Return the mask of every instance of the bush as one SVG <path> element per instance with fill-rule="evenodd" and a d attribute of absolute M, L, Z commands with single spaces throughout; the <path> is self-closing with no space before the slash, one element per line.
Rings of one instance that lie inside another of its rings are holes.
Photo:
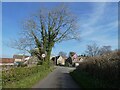
<path fill-rule="evenodd" d="M 110 53 L 112 54 L 101 56 L 92 57 L 86 58 L 88 59 L 84 62 L 81 62 L 79 66 L 76 68 L 81 71 L 86 72 L 91 76 L 92 76 L 99 80 L 104 80 L 110 82 L 108 83 L 112 83 L 113 87 L 119 87 L 120 80 L 119 75 L 120 65 L 119 67 L 120 63 L 120 58 L 117 57 L 115 53 Z"/>
<path fill-rule="evenodd" d="M 44 63 L 42 61 L 38 61 L 37 65 L 42 65 Z"/>
<path fill-rule="evenodd" d="M 11 68 L 10 70 L 6 70 L 2 71 L 2 78 L 3 88 L 4 86 L 5 85 L 11 82 L 15 82 L 20 80 L 24 78 L 39 72 L 41 72 L 47 69 L 47 67 L 45 66 L 36 66 L 32 67 L 23 67 Z"/>

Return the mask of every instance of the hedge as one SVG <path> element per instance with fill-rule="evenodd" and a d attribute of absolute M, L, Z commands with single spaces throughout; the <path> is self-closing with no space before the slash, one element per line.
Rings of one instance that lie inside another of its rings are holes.
<path fill-rule="evenodd" d="M 3 88 L 5 84 L 6 85 L 8 83 L 18 81 L 25 78 L 26 77 L 27 77 L 36 73 L 41 72 L 44 70 L 48 69 L 48 67 L 44 66 L 36 66 L 32 67 L 21 67 L 13 68 L 9 70 L 2 71 L 2 80 Z"/>

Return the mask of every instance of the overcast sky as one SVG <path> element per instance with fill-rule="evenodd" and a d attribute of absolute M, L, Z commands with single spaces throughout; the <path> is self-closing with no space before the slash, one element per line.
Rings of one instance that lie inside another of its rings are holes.
<path fill-rule="evenodd" d="M 64 51 L 64 52 L 68 53 L 71 51 L 73 51 L 77 53 L 78 54 L 83 54 L 86 48 L 86 45 L 93 43 L 91 42 L 95 42 L 100 46 L 111 45 L 113 50 L 118 48 L 118 5 L 117 1 L 116 3 L 110 2 L 112 3 L 108 3 L 102 2 L 104 3 L 98 2 L 95 3 L 91 2 L 82 2 L 72 3 L 73 2 L 64 4 L 68 5 L 72 13 L 74 13 L 79 19 L 78 18 L 78 23 L 80 35 L 81 40 L 79 41 L 72 40 L 63 42 L 61 43 L 57 43 L 54 47 L 51 53 L 57 55 L 60 51 Z M 14 38 L 18 38 L 19 34 L 19 33 L 21 30 L 21 22 L 27 17 L 28 17 L 34 13 L 36 13 L 39 8 L 41 8 L 45 7 L 50 9 L 53 8 L 57 7 L 60 3 L 32 3 L 26 2 L 20 3 L 16 2 L 16 3 L 11 2 L 11 3 L 4 2 L 3 4 L 2 2 L 2 41 L 3 45 L 2 50 L 3 50 L 2 55 L 4 57 L 12 57 L 14 53 L 15 54 L 20 54 L 20 52 L 19 51 L 14 49 L 7 46 L 6 43 L 13 40 Z"/>

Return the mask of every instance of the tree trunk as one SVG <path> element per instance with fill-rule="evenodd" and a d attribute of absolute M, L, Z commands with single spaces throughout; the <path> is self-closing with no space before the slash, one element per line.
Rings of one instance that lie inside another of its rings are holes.
<path fill-rule="evenodd" d="M 47 55 L 45 59 L 45 60 L 49 67 L 50 65 L 50 58 L 52 49 L 52 45 L 51 47 L 49 47 L 47 51 Z"/>
<path fill-rule="evenodd" d="M 52 50 L 53 45 L 54 47 L 54 42 L 49 42 L 47 51 L 47 55 L 45 59 L 46 63 L 47 61 L 48 66 L 50 66 L 50 58 Z"/>
<path fill-rule="evenodd" d="M 51 50 L 49 50 L 48 53 L 47 57 L 48 65 L 50 65 L 50 62 Z"/>

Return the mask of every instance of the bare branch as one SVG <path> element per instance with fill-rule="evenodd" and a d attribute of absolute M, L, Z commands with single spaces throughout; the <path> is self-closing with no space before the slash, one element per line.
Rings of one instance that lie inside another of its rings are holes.
<path fill-rule="evenodd" d="M 77 39 L 76 34 L 76 33 L 78 29 L 76 27 L 77 22 L 77 18 L 71 13 L 70 13 L 69 9 L 64 6 L 60 7 L 52 9 L 53 10 L 45 10 L 43 11 L 42 9 L 34 15 L 26 20 L 25 21 L 23 24 L 23 29 L 21 38 L 18 40 L 18 44 L 16 44 L 19 49 L 27 50 L 30 51 L 31 49 L 38 48 L 39 50 L 39 55 L 42 51 L 47 51 L 47 57 L 45 58 L 49 59 L 52 49 L 52 48 L 56 42 L 60 42 L 64 40 Z"/>

